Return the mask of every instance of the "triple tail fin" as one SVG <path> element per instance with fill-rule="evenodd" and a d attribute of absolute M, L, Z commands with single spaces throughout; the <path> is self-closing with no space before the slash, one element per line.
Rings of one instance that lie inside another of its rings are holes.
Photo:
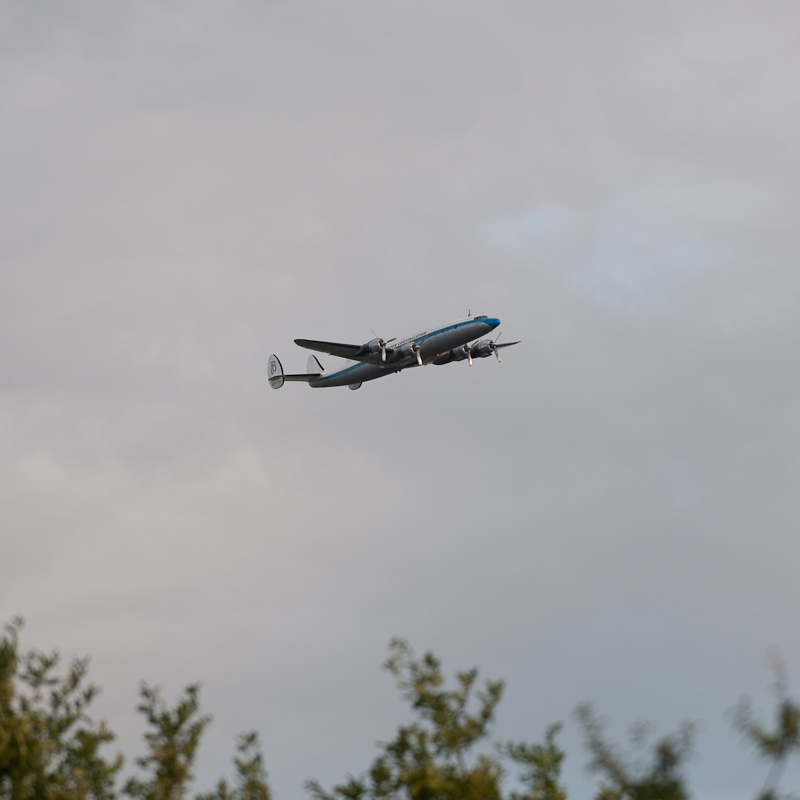
<path fill-rule="evenodd" d="M 274 354 L 269 356 L 268 365 L 268 378 L 270 386 L 274 389 L 280 389 L 283 385 L 284 381 L 309 382 L 321 376 L 324 371 L 318 361 L 314 356 L 310 356 L 307 365 L 307 372 L 304 374 L 285 374 L 278 358 Z"/>

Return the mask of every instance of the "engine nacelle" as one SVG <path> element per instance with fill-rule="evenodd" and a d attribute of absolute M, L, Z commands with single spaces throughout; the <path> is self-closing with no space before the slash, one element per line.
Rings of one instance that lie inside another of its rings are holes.
<path fill-rule="evenodd" d="M 409 361 L 416 358 L 415 352 L 410 343 L 405 343 L 391 350 L 387 350 L 387 360 L 396 361 Z"/>
<path fill-rule="evenodd" d="M 466 345 L 461 346 L 453 349 L 439 355 L 432 363 L 438 365 L 443 365 L 452 362 L 457 362 L 465 360 L 469 357 L 469 352 Z"/>
<path fill-rule="evenodd" d="M 472 347 L 472 354 L 473 358 L 486 358 L 493 354 L 493 350 L 490 342 L 486 341 L 481 341 Z"/>
<path fill-rule="evenodd" d="M 382 362 L 388 362 L 396 360 L 396 351 L 387 345 L 396 339 L 393 338 L 385 342 L 380 336 L 366 343 L 361 349 L 359 355 L 373 357 L 380 357 Z"/>
<path fill-rule="evenodd" d="M 382 350 L 382 341 L 380 338 L 376 338 L 371 340 L 365 345 L 363 349 L 366 350 L 366 354 L 373 355 L 380 355 Z"/>
<path fill-rule="evenodd" d="M 453 357 L 453 351 L 447 351 L 439 355 L 431 362 L 435 365 L 443 365 L 449 363 L 454 360 Z"/>

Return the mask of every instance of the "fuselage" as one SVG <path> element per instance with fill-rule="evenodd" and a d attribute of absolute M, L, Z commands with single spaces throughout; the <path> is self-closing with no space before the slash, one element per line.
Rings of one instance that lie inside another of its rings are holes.
<path fill-rule="evenodd" d="M 337 371 L 325 372 L 318 378 L 309 382 L 309 386 L 316 388 L 344 386 L 358 384 L 379 378 L 402 370 L 419 366 L 416 353 L 409 350 L 411 345 L 417 346 L 424 364 L 432 362 L 441 355 L 481 337 L 495 329 L 500 323 L 500 319 L 484 316 L 462 318 L 411 334 L 391 343 L 392 354 L 386 363 L 377 364 L 347 361 L 345 367 Z"/>

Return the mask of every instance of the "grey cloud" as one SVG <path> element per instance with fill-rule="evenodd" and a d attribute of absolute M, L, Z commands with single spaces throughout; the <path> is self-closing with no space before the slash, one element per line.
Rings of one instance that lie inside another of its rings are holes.
<path fill-rule="evenodd" d="M 0 565 L 0 608 L 28 615 L 30 644 L 92 654 L 104 705 L 128 752 L 137 746 L 134 692 L 138 679 L 162 680 L 170 691 L 200 677 L 216 722 L 203 755 L 202 783 L 225 770 L 233 732 L 252 726 L 264 732 L 267 762 L 279 797 L 295 796 L 308 775 L 330 782 L 363 765 L 403 712 L 378 664 L 393 633 L 441 652 L 452 669 L 474 663 L 511 681 L 500 734 L 532 737 L 587 696 L 621 728 L 643 714 L 667 727 L 688 715 L 707 720 L 694 773 L 704 797 L 746 797 L 761 775 L 727 728 L 726 708 L 768 681 L 761 656 L 772 642 L 797 662 L 797 244 L 797 11 L 791 4 L 521 4 L 279 3 L 235 6 L 209 2 L 128 7 L 11 4 L 4 11 L 0 106 L 4 171 L 0 343 L 0 494 L 5 512 Z M 469 309 L 501 316 L 503 336 L 523 339 L 502 361 L 411 371 L 350 392 L 268 389 L 264 367 L 272 350 L 293 370 L 306 362 L 291 340 L 300 336 L 356 341 L 397 332 Z M 569 723 L 570 784 L 588 792 L 578 734 Z"/>

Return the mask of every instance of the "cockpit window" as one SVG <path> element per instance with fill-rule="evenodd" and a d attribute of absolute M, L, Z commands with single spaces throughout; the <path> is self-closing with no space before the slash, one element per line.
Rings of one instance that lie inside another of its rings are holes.
<path fill-rule="evenodd" d="M 476 317 L 473 319 L 479 320 L 488 318 L 487 317 L 487 315 L 480 315 Z"/>

